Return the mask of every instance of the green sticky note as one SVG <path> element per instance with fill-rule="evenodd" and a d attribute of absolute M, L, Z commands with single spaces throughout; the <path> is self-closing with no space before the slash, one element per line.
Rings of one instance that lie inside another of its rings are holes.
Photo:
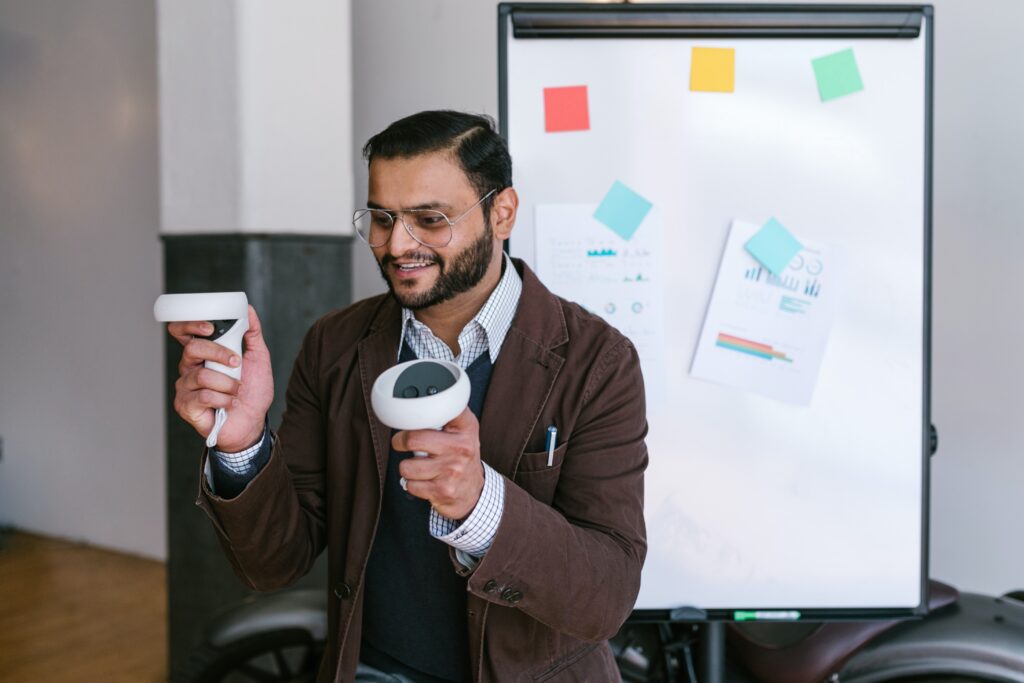
<path fill-rule="evenodd" d="M 652 207 L 652 203 L 620 182 L 616 180 L 595 212 L 594 218 L 603 223 L 623 239 L 628 241 L 636 231 Z"/>
<path fill-rule="evenodd" d="M 811 60 L 815 74 L 822 103 L 863 90 L 864 87 L 852 48 Z"/>
<path fill-rule="evenodd" d="M 782 273 L 786 267 L 804 247 L 776 218 L 772 218 L 744 245 L 748 252 L 768 269 L 771 273 L 778 275 Z"/>

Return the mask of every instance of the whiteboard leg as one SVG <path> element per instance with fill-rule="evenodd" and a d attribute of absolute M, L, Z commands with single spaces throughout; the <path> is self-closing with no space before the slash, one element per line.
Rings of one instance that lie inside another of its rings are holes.
<path fill-rule="evenodd" d="M 720 621 L 708 621 L 704 627 L 701 670 L 699 678 L 701 683 L 723 683 L 725 676 L 725 644 L 726 640 L 725 623 Z"/>

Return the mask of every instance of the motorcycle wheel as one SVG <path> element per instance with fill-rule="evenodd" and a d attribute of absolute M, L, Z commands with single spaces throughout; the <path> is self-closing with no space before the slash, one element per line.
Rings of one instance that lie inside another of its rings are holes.
<path fill-rule="evenodd" d="M 982 678 L 973 676 L 951 675 L 930 675 L 928 676 L 922 676 L 904 677 L 888 679 L 886 683 L 999 683 L 1005 679 L 1000 678 L 996 679 L 992 678 Z"/>
<path fill-rule="evenodd" d="M 307 631 L 299 629 L 287 629 L 262 633 L 238 640 L 221 647 L 205 644 L 197 648 L 191 655 L 182 680 L 191 683 L 314 683 L 324 648 L 324 643 L 315 641 Z"/>
<path fill-rule="evenodd" d="M 898 678 L 888 679 L 886 683 L 1000 683 L 1006 679 L 982 678 L 972 676 L 950 675 L 941 675 L 937 676 L 931 675 L 927 676 L 904 677 Z"/>

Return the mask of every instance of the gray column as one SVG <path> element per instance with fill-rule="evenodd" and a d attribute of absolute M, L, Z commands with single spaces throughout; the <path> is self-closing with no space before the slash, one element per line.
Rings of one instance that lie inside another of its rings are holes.
<path fill-rule="evenodd" d="M 269 414 L 272 427 L 279 423 L 284 406 L 284 391 L 303 336 L 314 320 L 329 311 L 351 303 L 350 265 L 352 238 L 346 237 L 223 234 L 219 235 L 164 236 L 165 292 L 235 291 L 244 290 L 259 314 L 273 363 L 275 397 Z M 217 610 L 237 602 L 250 593 L 232 572 L 205 514 L 194 505 L 199 485 L 198 465 L 203 447 L 202 438 L 173 412 L 172 401 L 181 347 L 167 335 L 165 346 L 167 433 L 169 655 L 171 679 L 179 677 L 191 651 L 200 641 L 204 626 Z M 326 589 L 325 555 L 298 585 Z"/>

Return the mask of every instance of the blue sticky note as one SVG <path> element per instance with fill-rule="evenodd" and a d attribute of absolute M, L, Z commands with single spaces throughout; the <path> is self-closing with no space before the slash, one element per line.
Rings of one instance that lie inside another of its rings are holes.
<path fill-rule="evenodd" d="M 811 60 L 818 87 L 821 101 L 825 102 L 863 90 L 864 87 L 852 48 Z"/>
<path fill-rule="evenodd" d="M 604 224 L 627 242 L 634 234 L 652 207 L 652 203 L 635 192 L 619 181 L 615 181 L 594 214 L 594 218 Z"/>
<path fill-rule="evenodd" d="M 773 274 L 779 275 L 799 252 L 803 249 L 803 245 L 775 218 L 771 218 L 746 244 L 744 248 Z"/>

